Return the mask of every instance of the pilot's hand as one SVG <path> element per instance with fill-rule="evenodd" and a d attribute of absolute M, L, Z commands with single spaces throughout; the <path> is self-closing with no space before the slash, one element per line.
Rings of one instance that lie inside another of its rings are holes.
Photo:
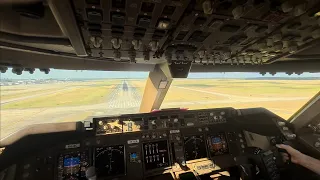
<path fill-rule="evenodd" d="M 284 161 L 287 162 L 285 161 L 292 160 L 290 161 L 296 164 L 301 164 L 303 162 L 304 154 L 288 145 L 280 144 L 275 145 L 279 148 L 283 149 L 287 151 L 287 153 L 281 153 Z M 289 156 L 290 154 L 290 158 L 289 160 Z"/>

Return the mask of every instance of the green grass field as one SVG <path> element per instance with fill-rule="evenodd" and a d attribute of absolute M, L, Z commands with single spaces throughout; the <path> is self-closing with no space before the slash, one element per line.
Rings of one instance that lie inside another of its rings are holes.
<path fill-rule="evenodd" d="M 69 83 L 71 84 L 61 86 L 57 89 L 55 85 L 46 85 L 51 87 L 44 91 L 37 91 L 30 89 L 25 94 L 25 96 L 33 95 L 39 93 L 53 92 L 54 93 L 41 95 L 36 97 L 6 104 L 1 107 L 3 109 L 17 109 L 36 108 L 51 107 L 76 106 L 94 104 L 105 102 L 108 95 L 112 89 L 116 85 L 122 81 L 116 80 L 112 80 L 110 81 L 83 82 L 77 83 Z M 19 91 L 12 91 L 18 93 L 12 93 L 7 95 L 5 94 L 0 97 L 4 98 L 1 100 L 8 99 L 13 99 L 12 97 L 16 98 L 21 97 Z M 54 92 L 55 90 L 61 90 L 55 93 Z M 14 86 L 7 87 L 9 88 L 12 87 L 14 88 Z"/>
<path fill-rule="evenodd" d="M 300 81 L 302 80 L 228 80 L 230 79 L 222 80 L 196 80 L 192 79 L 190 80 L 180 80 L 174 81 L 172 85 L 180 86 L 184 87 L 201 89 L 218 92 L 229 93 L 234 95 L 253 96 L 290 96 L 313 95 L 320 90 L 320 80 Z"/>
<path fill-rule="evenodd" d="M 32 95 L 40 93 L 46 93 L 51 92 L 59 89 L 57 88 L 51 88 L 49 89 L 38 90 L 26 91 L 16 90 L 14 89 L 10 90 L 10 93 L 3 92 L 1 93 L 1 97 L 0 97 L 2 101 L 7 100 L 16 99 L 14 98 L 19 98 Z M 16 93 L 11 93 L 14 92 Z"/>
<path fill-rule="evenodd" d="M 191 109 L 213 108 L 224 107 L 245 108 L 260 107 L 264 107 L 286 119 L 288 118 L 308 101 L 313 96 L 320 91 L 320 80 L 243 80 L 217 79 L 210 80 L 209 79 L 185 79 L 181 80 L 174 80 L 161 107 L 162 108 L 172 108 L 177 106 L 179 104 L 173 102 L 177 101 L 181 102 L 181 107 L 185 107 Z M 260 98 L 268 99 L 260 102 L 246 102 L 246 99 L 257 99 Z M 289 100 L 277 100 L 277 98 L 286 98 Z M 194 102 L 187 104 L 183 102 Z M 301 98 L 295 100 L 294 98 Z M 294 100 L 290 100 L 291 97 Z M 209 94 L 213 92 L 214 94 Z"/>

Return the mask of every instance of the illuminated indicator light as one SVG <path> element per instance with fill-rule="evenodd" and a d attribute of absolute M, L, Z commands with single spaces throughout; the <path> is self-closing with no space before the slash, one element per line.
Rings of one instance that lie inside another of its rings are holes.
<path fill-rule="evenodd" d="M 170 22 L 165 20 L 160 20 L 162 21 L 159 21 L 157 28 L 160 29 L 168 29 L 169 28 Z"/>

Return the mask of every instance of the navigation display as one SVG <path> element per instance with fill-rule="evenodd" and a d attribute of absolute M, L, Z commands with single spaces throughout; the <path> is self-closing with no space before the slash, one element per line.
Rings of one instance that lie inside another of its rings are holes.
<path fill-rule="evenodd" d="M 69 179 L 73 179 L 77 180 L 86 179 L 85 177 L 85 173 L 86 169 L 89 165 L 88 160 L 88 152 L 86 151 L 82 152 L 74 152 L 60 155 L 58 165 L 59 163 L 58 170 L 58 179 L 69 180 Z"/>
<path fill-rule="evenodd" d="M 203 135 L 197 135 L 193 136 L 188 136 L 184 137 L 184 144 L 185 154 L 185 158 L 187 161 L 197 159 L 203 158 L 207 157 L 207 153 L 206 148 L 205 139 Z"/>
<path fill-rule="evenodd" d="M 97 176 L 99 177 L 114 176 L 121 175 L 125 174 L 125 150 L 124 145 L 114 145 L 116 146 L 97 147 L 95 150 L 95 164 Z"/>
<path fill-rule="evenodd" d="M 208 144 L 211 157 L 212 156 L 214 156 L 221 155 L 229 153 L 229 151 L 226 138 L 224 133 L 217 133 L 219 134 L 212 135 L 208 137 Z"/>

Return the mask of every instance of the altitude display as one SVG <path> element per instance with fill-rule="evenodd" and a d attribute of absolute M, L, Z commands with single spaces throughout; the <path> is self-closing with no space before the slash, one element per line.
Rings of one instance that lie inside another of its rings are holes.
<path fill-rule="evenodd" d="M 205 141 L 203 135 L 197 135 L 195 136 L 190 136 L 184 137 L 185 158 L 187 161 L 190 160 L 198 159 L 207 157 L 207 154 Z"/>
<path fill-rule="evenodd" d="M 124 146 L 122 145 L 117 145 L 117 146 L 97 147 L 95 150 L 95 163 L 96 173 L 98 177 L 102 177 L 111 176 L 121 175 L 125 174 L 125 159 Z"/>
<path fill-rule="evenodd" d="M 59 158 L 58 174 L 59 178 L 57 179 L 70 180 L 79 180 L 86 179 L 85 175 L 86 167 L 90 166 L 89 165 L 88 160 L 88 155 L 86 151 L 84 152 L 77 152 L 66 154 L 60 155 Z"/>
<path fill-rule="evenodd" d="M 143 148 L 144 160 L 145 168 L 146 170 L 150 170 L 154 169 L 161 168 L 169 166 L 169 160 L 168 149 L 168 145 L 166 140 L 164 140 L 162 141 L 152 142 L 148 143 L 143 143 Z"/>
<path fill-rule="evenodd" d="M 213 135 L 208 137 L 208 144 L 210 152 L 210 155 L 213 156 L 221 155 L 226 154 L 229 152 L 226 138 L 224 133 L 219 133 L 215 135 Z"/>

